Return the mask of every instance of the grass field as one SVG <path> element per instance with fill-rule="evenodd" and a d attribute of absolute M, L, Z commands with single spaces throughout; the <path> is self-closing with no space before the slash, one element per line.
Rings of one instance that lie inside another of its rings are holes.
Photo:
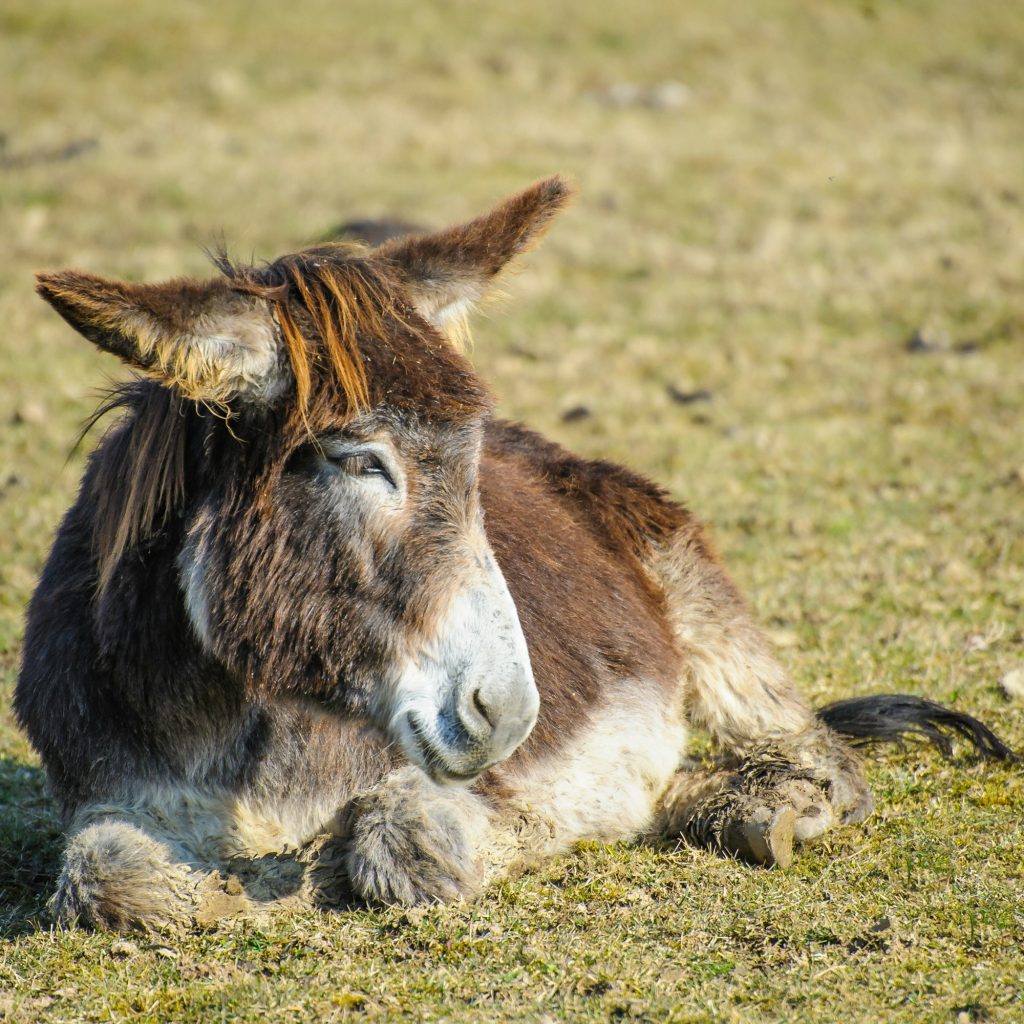
<path fill-rule="evenodd" d="M 372 910 L 123 943 L 108 935 L 51 933 L 43 910 L 60 855 L 60 834 L 36 759 L 9 714 L 27 602 L 59 517 L 73 496 L 85 455 L 67 451 L 114 362 L 96 354 L 33 296 L 31 270 L 72 265 L 131 279 L 207 272 L 201 247 L 223 234 L 236 253 L 264 258 L 323 237 L 343 218 L 386 214 L 436 224 L 471 215 L 539 176 L 562 170 L 578 182 L 581 199 L 476 326 L 475 361 L 500 394 L 501 408 L 583 453 L 619 459 L 660 480 L 714 526 L 721 549 L 793 674 L 814 701 L 895 689 L 957 703 L 1024 749 L 1024 704 L 1003 698 L 997 681 L 1024 662 L 1024 6 L 999 0 L 796 0 L 612 3 L 324 0 L 195 2 L 4 0 L 0 23 L 0 571 L 0 1020 L 310 1022 L 314 1020 L 908 1022 L 1024 1021 L 1024 779 L 1019 771 L 913 750 L 869 762 L 880 809 L 865 826 L 838 831 L 785 872 L 757 870 L 684 848 L 583 848 L 539 873 L 493 889 L 477 905 L 412 911 Z M 671 391 L 711 396 L 683 404 Z"/>

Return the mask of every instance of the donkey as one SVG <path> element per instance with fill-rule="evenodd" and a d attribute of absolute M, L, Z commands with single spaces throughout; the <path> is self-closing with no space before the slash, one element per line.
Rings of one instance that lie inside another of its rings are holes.
<path fill-rule="evenodd" d="M 254 268 L 216 256 L 220 277 L 131 285 L 73 271 L 38 274 L 38 292 L 78 333 L 138 371 L 95 414 L 123 413 L 90 457 L 77 500 L 62 522 L 30 607 L 14 712 L 43 761 L 69 837 L 52 910 L 60 922 L 123 930 L 213 921 L 240 911 L 371 902 L 407 904 L 468 898 L 493 880 L 542 862 L 578 842 L 666 835 L 761 864 L 786 866 L 796 845 L 868 816 L 873 803 L 856 754 L 840 734 L 863 738 L 917 729 L 944 743 L 947 724 L 994 757 L 1014 756 L 980 722 L 911 697 L 845 702 L 816 715 L 773 657 L 697 518 L 653 484 L 620 466 L 580 458 L 520 426 L 494 418 L 490 393 L 462 352 L 466 313 L 507 263 L 535 243 L 571 193 L 556 176 L 538 183 L 467 224 L 366 247 L 326 243 Z M 687 732 L 708 729 L 723 757 L 704 768 L 686 760 Z"/>

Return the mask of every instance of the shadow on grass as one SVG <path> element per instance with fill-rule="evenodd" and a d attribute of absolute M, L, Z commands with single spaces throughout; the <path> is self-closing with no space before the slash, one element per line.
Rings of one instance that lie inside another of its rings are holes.
<path fill-rule="evenodd" d="M 56 880 L 62 848 L 62 832 L 56 806 L 46 791 L 45 774 L 41 768 L 9 757 L 0 757 L 0 939 L 9 939 L 31 931 L 45 919 L 45 904 Z"/>

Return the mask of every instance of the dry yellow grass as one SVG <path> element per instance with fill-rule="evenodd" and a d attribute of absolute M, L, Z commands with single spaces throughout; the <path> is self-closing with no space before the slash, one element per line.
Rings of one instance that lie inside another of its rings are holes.
<path fill-rule="evenodd" d="M 223 233 L 237 253 L 268 257 L 320 237 L 345 216 L 389 214 L 437 224 L 474 213 L 534 178 L 560 170 L 576 177 L 582 198 L 476 329 L 475 359 L 502 397 L 502 409 L 581 451 L 623 460 L 659 479 L 708 519 L 761 620 L 780 638 L 788 665 L 815 700 L 896 688 L 959 703 L 1024 748 L 1024 711 L 1000 697 L 996 680 L 1024 661 L 1024 6 L 991 0 L 946 0 L 590 3 L 239 2 L 7 1 L 0 13 L 0 227 L 0 853 L 1 919 L 0 1020 L 308 1020 L 312 1019 L 802 1021 L 1024 1020 L 1024 852 L 1021 773 L 908 753 L 871 767 L 882 809 L 865 828 L 840 832 L 786 874 L 756 871 L 687 850 L 593 848 L 489 894 L 478 907 L 353 913 L 116 948 L 110 937 L 33 931 L 60 845 L 35 760 L 5 709 L 20 655 L 21 617 L 56 522 L 75 490 L 83 455 L 64 457 L 110 366 L 32 297 L 31 270 L 73 265 L 110 275 L 153 278 L 206 270 L 200 246 Z M 711 402 L 677 404 L 668 388 L 711 391 Z M 80 139 L 96 144 L 67 160 L 58 151 Z M 562 421 L 578 405 L 591 415 Z"/>

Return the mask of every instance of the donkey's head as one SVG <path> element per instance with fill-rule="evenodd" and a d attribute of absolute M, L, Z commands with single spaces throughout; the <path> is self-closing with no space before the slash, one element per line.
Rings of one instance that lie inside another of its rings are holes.
<path fill-rule="evenodd" d="M 147 557 L 175 558 L 185 608 L 198 644 L 258 701 L 288 695 L 311 698 L 342 714 L 367 717 L 389 733 L 412 759 L 441 782 L 472 777 L 509 754 L 530 734 L 540 702 L 517 612 L 487 539 L 478 498 L 477 473 L 490 396 L 454 343 L 466 312 L 508 260 L 531 245 L 570 194 L 564 181 L 540 182 L 477 220 L 442 232 L 395 241 L 373 251 L 331 244 L 286 256 L 262 268 L 237 268 L 220 259 L 223 278 L 147 285 L 112 282 L 74 271 L 39 275 L 39 292 L 85 337 L 150 377 L 121 399 L 133 412 L 99 447 L 92 471 L 99 610 L 130 587 L 137 594 Z"/>

